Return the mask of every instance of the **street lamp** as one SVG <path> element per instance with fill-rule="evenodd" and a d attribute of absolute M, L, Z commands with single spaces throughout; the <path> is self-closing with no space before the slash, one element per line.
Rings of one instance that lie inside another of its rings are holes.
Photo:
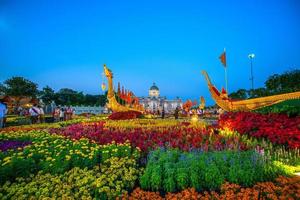
<path fill-rule="evenodd" d="M 254 84 L 253 69 L 253 59 L 255 56 L 255 54 L 251 53 L 253 54 L 249 54 L 248 57 L 250 59 L 251 69 L 251 77 L 250 78 L 251 82 L 252 90 L 254 90 Z"/>

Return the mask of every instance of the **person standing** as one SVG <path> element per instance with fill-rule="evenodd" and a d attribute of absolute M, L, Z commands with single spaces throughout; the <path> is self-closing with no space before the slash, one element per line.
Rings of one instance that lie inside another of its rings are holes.
<path fill-rule="evenodd" d="M 22 116 L 23 108 L 20 106 L 18 106 L 17 111 L 18 115 L 21 116 Z"/>
<path fill-rule="evenodd" d="M 176 107 L 174 114 L 175 119 L 178 119 L 179 113 L 179 109 L 180 108 Z"/>
<path fill-rule="evenodd" d="M 6 110 L 6 105 L 4 103 L 0 102 L 0 129 L 4 127 L 4 121 L 6 114 L 7 108 Z"/>
<path fill-rule="evenodd" d="M 56 107 L 53 112 L 53 116 L 54 122 L 58 122 L 60 119 L 60 108 L 58 107 Z"/>
<path fill-rule="evenodd" d="M 165 117 L 165 110 L 163 106 L 162 113 L 162 119 L 166 118 Z"/>
<path fill-rule="evenodd" d="M 33 124 L 37 123 L 39 115 L 39 107 L 38 109 L 35 103 L 29 110 L 30 117 L 31 119 L 31 123 Z"/>
<path fill-rule="evenodd" d="M 68 106 L 65 112 L 66 120 L 71 120 L 72 118 L 73 113 L 73 109 L 69 106 Z"/>
<path fill-rule="evenodd" d="M 45 119 L 44 115 L 45 117 L 45 114 L 43 108 L 41 105 L 38 106 L 39 110 L 39 119 L 40 123 L 44 123 Z"/>
<path fill-rule="evenodd" d="M 60 121 L 64 121 L 65 113 L 65 112 L 64 108 L 61 108 L 60 111 L 59 115 Z"/>

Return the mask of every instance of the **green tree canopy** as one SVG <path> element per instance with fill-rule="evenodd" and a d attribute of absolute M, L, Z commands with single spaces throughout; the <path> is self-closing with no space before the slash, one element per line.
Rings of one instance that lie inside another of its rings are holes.
<path fill-rule="evenodd" d="M 279 75 L 275 74 L 269 77 L 265 83 L 265 87 L 257 88 L 253 90 L 250 90 L 240 89 L 237 91 L 230 94 L 229 97 L 233 98 L 234 99 L 241 99 L 254 98 L 268 96 L 282 93 L 286 93 L 291 92 L 300 91 L 300 70 L 292 70 Z"/>
<path fill-rule="evenodd" d="M 51 102 L 55 100 L 55 93 L 53 89 L 48 86 L 47 86 L 43 88 L 41 92 L 40 90 L 40 97 L 43 101 L 46 104 L 50 104 Z"/>
<path fill-rule="evenodd" d="M 4 95 L 5 93 L 5 86 L 4 85 L 0 83 L 0 95 Z"/>
<path fill-rule="evenodd" d="M 247 90 L 243 89 L 239 89 L 239 90 L 230 94 L 229 97 L 233 99 L 247 99 L 248 95 L 247 94 Z"/>
<path fill-rule="evenodd" d="M 5 82 L 4 80 L 3 88 L 4 92 L 6 95 L 15 96 L 25 96 L 36 97 L 38 93 L 38 85 L 35 83 L 22 77 L 13 77 L 9 79 L 8 78 Z"/>
<path fill-rule="evenodd" d="M 61 88 L 56 94 L 56 103 L 60 105 L 76 105 L 81 102 L 76 101 L 80 98 L 78 98 L 79 93 L 78 92 L 68 88 Z"/>
<path fill-rule="evenodd" d="M 248 91 L 248 94 L 249 98 L 256 98 L 260 97 L 269 96 L 270 94 L 270 93 L 266 88 L 260 87 L 262 88 L 257 88 L 253 90 L 252 89 Z"/>
<path fill-rule="evenodd" d="M 273 94 L 276 94 L 289 92 L 300 91 L 300 70 L 293 70 L 284 73 L 280 75 L 276 74 L 269 77 L 265 83 L 265 85 L 268 91 Z"/>
<path fill-rule="evenodd" d="M 107 90 L 104 95 L 100 95 L 99 98 L 99 106 L 100 106 L 104 107 L 107 102 Z"/>

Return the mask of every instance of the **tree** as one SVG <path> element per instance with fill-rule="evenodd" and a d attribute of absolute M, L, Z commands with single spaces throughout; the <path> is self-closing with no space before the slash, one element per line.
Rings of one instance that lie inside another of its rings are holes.
<path fill-rule="evenodd" d="M 247 90 L 243 89 L 239 89 L 239 90 L 230 94 L 229 97 L 233 99 L 247 99 L 248 95 L 247 94 Z"/>
<path fill-rule="evenodd" d="M 95 95 L 86 94 L 84 98 L 84 103 L 85 105 L 89 105 L 92 106 L 96 104 L 97 100 L 97 96 Z"/>
<path fill-rule="evenodd" d="M 99 106 L 104 107 L 106 105 L 107 101 L 107 92 L 108 94 L 107 90 L 104 95 L 100 95 L 99 98 Z"/>
<path fill-rule="evenodd" d="M 284 73 L 280 75 L 276 74 L 269 77 L 265 83 L 265 85 L 268 91 L 272 94 L 276 94 L 290 92 L 299 91 L 300 89 L 300 70 L 293 70 Z"/>
<path fill-rule="evenodd" d="M 74 105 L 77 93 L 77 92 L 71 89 L 67 88 L 63 88 L 61 89 L 55 94 L 56 98 L 56 104 L 61 105 Z"/>
<path fill-rule="evenodd" d="M 0 95 L 4 95 L 5 93 L 5 86 L 2 84 L 0 84 Z"/>
<path fill-rule="evenodd" d="M 43 101 L 45 104 L 49 104 L 53 101 L 55 100 L 55 93 L 53 89 L 48 86 L 44 87 L 40 93 L 40 97 Z"/>
<path fill-rule="evenodd" d="M 6 95 L 15 96 L 25 96 L 36 97 L 38 93 L 38 85 L 35 83 L 22 77 L 13 77 L 9 79 L 8 78 L 5 82 L 4 80 L 4 92 Z"/>
<path fill-rule="evenodd" d="M 55 94 L 56 98 L 56 104 L 61 105 L 85 105 L 85 96 L 82 92 L 78 92 L 68 88 L 62 88 Z"/>
<path fill-rule="evenodd" d="M 255 98 L 269 96 L 270 94 L 270 93 L 266 88 L 260 87 L 262 88 L 258 88 L 253 90 L 252 89 L 248 91 L 248 94 L 249 98 Z"/>

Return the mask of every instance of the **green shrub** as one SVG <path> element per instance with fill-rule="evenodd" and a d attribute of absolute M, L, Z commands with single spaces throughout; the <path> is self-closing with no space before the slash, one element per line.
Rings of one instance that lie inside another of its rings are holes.
<path fill-rule="evenodd" d="M 296 100 L 289 100 L 273 105 L 259 109 L 258 109 L 254 112 L 263 113 L 261 114 L 276 113 L 281 113 L 286 114 L 289 116 L 295 116 L 300 115 L 300 108 L 299 103 L 300 105 L 300 100 L 298 99 L 294 99 Z"/>
<path fill-rule="evenodd" d="M 146 168 L 143 174 L 140 178 L 140 183 L 142 188 L 147 190 L 171 192 L 178 191 L 191 187 L 195 188 L 198 190 L 218 190 L 225 181 L 245 186 L 249 186 L 253 185 L 257 182 L 271 180 L 281 174 L 285 174 L 283 167 L 274 164 L 263 156 L 253 150 L 240 152 L 236 151 L 210 152 L 181 152 L 178 150 L 170 149 L 168 150 L 158 149 L 150 153 L 150 154 Z"/>

